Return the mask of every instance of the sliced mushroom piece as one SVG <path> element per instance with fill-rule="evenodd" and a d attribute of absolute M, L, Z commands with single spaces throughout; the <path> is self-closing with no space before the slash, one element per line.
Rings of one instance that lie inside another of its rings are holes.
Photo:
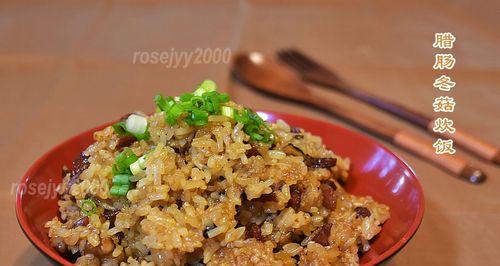
<path fill-rule="evenodd" d="M 353 210 L 356 212 L 356 216 L 357 218 L 361 217 L 362 218 L 371 216 L 371 213 L 369 209 L 365 207 L 360 206 L 358 207 L 357 207 Z"/>
<path fill-rule="evenodd" d="M 320 188 L 322 192 L 323 200 L 322 202 L 324 207 L 330 210 L 335 210 L 336 206 L 337 195 L 335 194 L 335 190 L 329 183 L 325 182 L 323 182 L 320 186 Z"/>
<path fill-rule="evenodd" d="M 301 133 L 302 131 L 302 129 L 297 127 L 291 126 L 290 127 L 290 132 L 293 133 Z"/>
<path fill-rule="evenodd" d="M 257 148 L 252 146 L 252 148 L 246 151 L 245 154 L 248 158 L 255 156 L 257 156 L 261 155 L 258 149 Z"/>
<path fill-rule="evenodd" d="M 277 200 L 276 194 L 273 191 L 272 193 L 266 194 L 262 194 L 259 198 L 253 199 L 251 200 L 262 202 L 276 202 Z"/>
<path fill-rule="evenodd" d="M 337 159 L 335 158 L 315 158 L 308 155 L 304 155 L 304 162 L 308 167 L 315 168 L 330 168 L 335 166 L 337 161 Z"/>
<path fill-rule="evenodd" d="M 303 156 L 304 154 L 300 149 L 296 147 L 292 144 L 290 144 L 281 149 L 284 152 L 288 155 L 299 156 Z"/>
<path fill-rule="evenodd" d="M 114 227 L 115 219 L 116 221 L 116 215 L 121 211 L 117 209 L 105 209 L 103 213 L 104 218 L 110 222 L 110 227 Z"/>
<path fill-rule="evenodd" d="M 78 183 L 80 182 L 79 177 L 81 173 L 89 167 L 90 163 L 88 160 L 89 156 L 84 154 L 82 151 L 74 160 L 73 163 L 73 169 L 71 172 L 69 180 L 68 180 L 66 189 L 65 193 L 69 193 L 70 190 L 73 185 Z"/>
<path fill-rule="evenodd" d="M 328 246 L 329 244 L 329 238 L 331 231 L 332 224 L 330 223 L 326 223 L 328 224 L 324 224 L 319 230 L 318 229 L 315 235 L 312 239 L 312 241 L 313 241 L 324 246 Z"/>
<path fill-rule="evenodd" d="M 301 140 L 304 138 L 304 135 L 300 134 L 296 134 L 298 135 L 294 135 L 294 139 Z"/>
<path fill-rule="evenodd" d="M 129 135 L 123 135 L 125 136 L 120 136 L 116 145 L 116 149 L 120 149 L 126 147 L 128 147 L 137 140 L 135 136 Z"/>
<path fill-rule="evenodd" d="M 248 223 L 246 227 L 245 234 L 246 238 L 254 238 L 259 241 L 263 241 L 264 239 L 261 233 L 261 229 L 260 226 L 254 223 Z"/>
<path fill-rule="evenodd" d="M 89 220 L 88 216 L 85 216 L 75 221 L 73 225 L 73 228 L 75 228 L 79 226 L 87 226 L 89 224 Z"/>
<path fill-rule="evenodd" d="M 302 193 L 297 184 L 290 186 L 290 199 L 287 204 L 288 207 L 292 207 L 297 212 L 300 207 L 301 199 L 301 195 Z"/>

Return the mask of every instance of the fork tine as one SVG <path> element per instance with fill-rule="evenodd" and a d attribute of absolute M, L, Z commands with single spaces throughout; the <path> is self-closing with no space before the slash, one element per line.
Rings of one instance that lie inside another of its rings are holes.
<path fill-rule="evenodd" d="M 302 65 L 305 65 L 309 67 L 308 70 L 315 70 L 322 71 L 327 73 L 338 80 L 338 81 L 342 81 L 341 80 L 340 76 L 332 70 L 329 69 L 303 53 L 295 49 L 288 49 L 288 54 L 294 57 L 296 61 L 300 61 Z"/>
<path fill-rule="evenodd" d="M 302 60 L 296 56 L 289 50 L 285 50 L 284 52 L 283 50 L 283 54 L 287 59 L 287 60 L 297 66 L 297 68 L 301 71 L 310 71 L 315 69 L 313 66 Z"/>
<path fill-rule="evenodd" d="M 285 50 L 282 50 L 278 52 L 278 56 L 282 61 L 291 66 L 299 71 L 302 71 L 307 70 L 307 66 L 305 66 L 300 62 L 293 57 Z"/>
<path fill-rule="evenodd" d="M 321 65 L 317 63 L 312 59 L 299 51 L 295 49 L 290 49 L 289 52 L 289 54 L 295 58 L 300 61 L 305 65 L 309 66 L 309 68 L 321 68 L 325 69 Z"/>

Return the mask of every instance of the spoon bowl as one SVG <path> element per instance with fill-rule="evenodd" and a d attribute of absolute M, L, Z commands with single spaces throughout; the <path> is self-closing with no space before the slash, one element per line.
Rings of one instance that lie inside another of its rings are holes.
<path fill-rule="evenodd" d="M 234 71 L 238 78 L 256 89 L 270 93 L 276 96 L 282 97 L 298 101 L 311 100 L 313 99 L 311 92 L 303 83 L 300 77 L 291 69 L 273 58 L 264 56 L 264 55 L 258 52 L 252 52 L 250 53 L 244 53 L 236 55 L 234 62 Z"/>
<path fill-rule="evenodd" d="M 486 174 L 480 169 L 472 165 L 468 160 L 457 155 L 443 154 L 437 154 L 433 147 L 433 143 L 414 134 L 389 125 L 376 117 L 372 117 L 342 104 L 331 97 L 323 97 L 307 87 L 299 74 L 283 64 L 258 52 L 237 54 L 234 62 L 233 71 L 238 79 L 256 89 L 279 97 L 313 106 L 337 117 L 354 126 L 416 154 L 426 159 L 462 180 L 474 184 L 479 184 L 486 180 Z"/>

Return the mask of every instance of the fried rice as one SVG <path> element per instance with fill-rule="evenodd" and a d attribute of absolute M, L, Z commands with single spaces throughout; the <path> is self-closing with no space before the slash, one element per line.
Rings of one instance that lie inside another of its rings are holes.
<path fill-rule="evenodd" d="M 130 136 L 121 136 L 110 126 L 94 133 L 94 142 L 74 161 L 73 170 L 63 169 L 63 181 L 60 187 L 59 215 L 46 223 L 52 246 L 78 265 L 324 265 L 359 265 L 359 254 L 370 250 L 369 241 L 380 232 L 382 224 L 389 218 L 389 207 L 374 201 L 370 196 L 361 197 L 352 195 L 343 190 L 342 184 L 349 181 L 349 159 L 340 157 L 325 147 L 320 138 L 280 120 L 266 124 L 274 138 L 272 144 L 256 141 L 243 131 L 243 124 L 223 115 L 211 115 L 206 125 L 193 127 L 180 119 L 173 126 L 166 122 L 164 112 L 160 110 L 149 116 L 139 114 L 147 119 L 149 138 L 140 140 Z M 145 155 L 144 171 L 132 178 L 131 186 L 123 197 L 110 195 L 113 182 L 115 158 L 125 149 L 130 149 L 137 157 Z M 95 205 L 93 212 L 82 211 L 82 202 L 91 200 Z M 223 105 L 239 110 L 244 108 L 230 101 Z"/>

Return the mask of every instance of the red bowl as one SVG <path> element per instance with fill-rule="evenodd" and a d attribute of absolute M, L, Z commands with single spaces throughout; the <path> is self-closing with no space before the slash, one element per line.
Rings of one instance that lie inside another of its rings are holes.
<path fill-rule="evenodd" d="M 424 198 L 423 191 L 413 170 L 401 159 L 389 150 L 370 138 L 336 125 L 295 115 L 272 112 L 258 112 L 270 121 L 282 119 L 291 125 L 303 128 L 311 133 L 322 137 L 325 145 L 337 154 L 351 159 L 351 175 L 346 185 L 347 192 L 357 195 L 371 195 L 376 201 L 389 205 L 391 217 L 384 225 L 381 232 L 371 243 L 371 250 L 362 256 L 360 261 L 362 265 L 374 265 L 387 259 L 393 255 L 405 245 L 417 231 L 423 217 L 424 207 Z M 94 131 L 104 128 L 107 124 L 84 132 L 62 143 L 45 154 L 34 163 L 23 177 L 17 192 L 16 205 L 16 213 L 19 224 L 27 237 L 42 253 L 60 264 L 72 265 L 72 263 L 57 253 L 55 249 L 50 246 L 45 223 L 58 214 L 57 198 L 53 196 L 55 186 L 61 182 L 61 170 L 64 165 L 71 165 L 72 160 L 83 150 L 94 141 L 92 137 Z"/>

